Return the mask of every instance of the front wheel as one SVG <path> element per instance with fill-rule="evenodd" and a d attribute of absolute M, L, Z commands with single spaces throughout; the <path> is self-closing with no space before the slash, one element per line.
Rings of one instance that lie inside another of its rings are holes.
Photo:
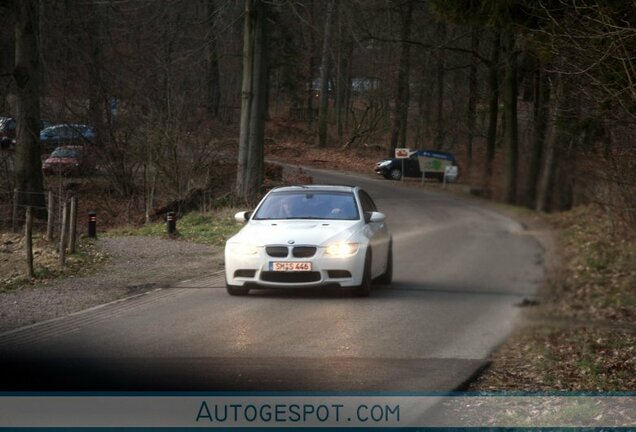
<path fill-rule="evenodd" d="M 365 261 L 362 280 L 360 285 L 353 288 L 353 295 L 360 297 L 367 297 L 370 295 L 372 286 L 371 267 L 371 251 L 372 250 L 368 249 L 365 259 Z"/>
<path fill-rule="evenodd" d="M 392 281 L 393 269 L 393 260 L 392 247 L 392 243 L 390 243 L 387 258 L 386 270 L 382 275 L 377 278 L 378 282 L 383 285 L 390 285 Z"/>
<path fill-rule="evenodd" d="M 400 180 L 402 176 L 402 172 L 401 171 L 399 168 L 395 168 L 391 169 L 389 174 L 391 179 L 396 180 Z"/>

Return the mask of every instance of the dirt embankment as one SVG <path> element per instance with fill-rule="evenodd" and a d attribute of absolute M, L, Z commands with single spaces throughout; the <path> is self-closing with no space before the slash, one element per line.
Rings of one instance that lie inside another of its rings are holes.
<path fill-rule="evenodd" d="M 539 296 L 539 304 L 526 308 L 525 323 L 491 356 L 492 366 L 472 385 L 471 390 L 480 391 L 512 390 L 517 391 L 635 391 L 636 385 L 636 241 L 614 225 L 608 215 L 598 208 L 590 205 L 577 208 L 571 211 L 547 216 L 545 220 L 553 227 L 559 260 L 551 269 Z"/>

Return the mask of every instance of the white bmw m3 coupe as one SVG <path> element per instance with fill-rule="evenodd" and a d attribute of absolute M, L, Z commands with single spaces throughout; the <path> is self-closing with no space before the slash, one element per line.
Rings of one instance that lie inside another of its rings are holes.
<path fill-rule="evenodd" d="M 374 281 L 390 285 L 392 277 L 392 240 L 385 221 L 385 215 L 379 212 L 369 194 L 358 187 L 309 185 L 274 188 L 264 197 L 253 212 L 240 212 L 235 215 L 236 220 L 247 224 L 238 233 L 227 241 L 225 249 L 225 271 L 227 292 L 231 295 L 247 295 L 251 288 L 310 287 L 328 285 L 352 289 L 355 294 L 368 297 Z"/>

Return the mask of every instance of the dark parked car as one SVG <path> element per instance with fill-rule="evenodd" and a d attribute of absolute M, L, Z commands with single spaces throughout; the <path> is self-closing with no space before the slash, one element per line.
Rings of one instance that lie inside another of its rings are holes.
<path fill-rule="evenodd" d="M 442 181 L 444 176 L 444 167 L 447 165 L 457 167 L 457 161 L 453 155 L 445 152 L 429 150 L 418 150 L 411 153 L 407 159 L 396 159 L 398 158 L 384 160 L 377 162 L 374 171 L 378 174 L 388 179 L 401 180 L 403 173 L 405 177 L 414 177 L 421 178 L 422 174 L 420 167 L 420 157 L 425 158 L 432 166 L 431 170 L 425 170 L 425 178 L 433 178 Z M 401 172 L 404 168 L 404 173 Z"/>
<path fill-rule="evenodd" d="M 43 149 L 53 149 L 61 145 L 77 145 L 90 143 L 96 136 L 94 130 L 89 126 L 81 124 L 59 124 L 43 129 L 40 133 L 40 138 Z"/>
<path fill-rule="evenodd" d="M 94 162 L 90 157 L 84 146 L 69 145 L 57 147 L 43 163 L 42 167 L 45 175 L 53 175 L 57 174 L 66 175 L 82 175 L 91 172 L 94 168 Z"/>
<path fill-rule="evenodd" d="M 16 119 L 12 117 L 0 117 L 0 148 L 9 148 L 15 145 L 16 131 Z M 51 123 L 45 120 L 41 120 L 40 125 L 40 130 L 42 130 L 52 125 Z"/>

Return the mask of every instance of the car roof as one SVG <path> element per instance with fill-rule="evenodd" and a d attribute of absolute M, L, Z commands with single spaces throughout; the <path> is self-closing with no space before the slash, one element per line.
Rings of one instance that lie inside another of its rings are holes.
<path fill-rule="evenodd" d="M 437 150 L 415 150 L 409 155 L 411 156 L 416 154 L 419 156 L 431 157 L 436 158 L 452 160 L 455 160 L 455 156 L 451 153 L 446 152 Z"/>
<path fill-rule="evenodd" d="M 79 150 L 83 149 L 83 146 L 77 145 L 63 145 L 55 148 L 55 150 L 62 149 L 79 149 Z"/>
<path fill-rule="evenodd" d="M 338 185 L 313 185 L 303 185 L 283 186 L 274 188 L 271 192 L 286 192 L 303 190 L 312 191 L 325 191 L 348 192 L 352 192 L 358 188 L 354 186 Z"/>
<path fill-rule="evenodd" d="M 66 123 L 63 123 L 59 124 L 52 125 L 46 128 L 47 129 L 54 129 L 64 127 L 69 127 L 78 129 L 81 128 L 88 128 L 88 126 L 84 124 L 74 124 Z"/>

